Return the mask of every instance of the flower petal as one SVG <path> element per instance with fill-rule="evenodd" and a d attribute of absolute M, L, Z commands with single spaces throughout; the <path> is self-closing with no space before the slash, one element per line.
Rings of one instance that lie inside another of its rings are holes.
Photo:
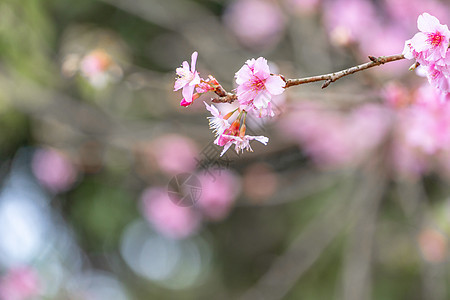
<path fill-rule="evenodd" d="M 236 79 L 236 83 L 239 85 L 243 84 L 251 79 L 253 75 L 252 71 L 248 65 L 246 64 L 241 67 L 241 68 L 235 75 Z"/>
<path fill-rule="evenodd" d="M 195 87 L 196 86 L 192 86 L 188 85 L 183 87 L 182 94 L 184 98 L 187 102 L 191 102 L 193 101 L 192 96 L 193 98 L 193 94 Z"/>
<path fill-rule="evenodd" d="M 273 95 L 279 95 L 283 93 L 285 89 L 284 88 L 284 87 L 286 84 L 283 79 L 279 76 L 270 76 L 270 77 L 266 79 L 265 84 L 266 89 Z"/>
<path fill-rule="evenodd" d="M 264 136 L 254 136 L 253 139 L 260 142 L 261 143 L 265 145 L 267 145 L 267 144 L 269 140 L 269 138 Z"/>
<path fill-rule="evenodd" d="M 226 151 L 230 148 L 233 143 L 233 140 L 231 140 L 225 144 L 223 150 L 220 155 L 220 157 L 224 155 Z"/>
<path fill-rule="evenodd" d="M 419 15 L 417 22 L 418 29 L 423 32 L 434 32 L 440 24 L 439 20 L 435 17 L 427 13 L 422 13 L 424 14 Z"/>
<path fill-rule="evenodd" d="M 192 86 L 195 86 L 200 84 L 201 80 L 199 75 L 198 72 L 195 72 L 194 74 L 194 78 L 191 80 L 189 84 Z"/>
<path fill-rule="evenodd" d="M 174 87 L 174 91 L 177 91 L 182 88 L 189 84 L 189 81 L 184 78 L 185 77 L 182 77 L 178 78 L 175 82 Z"/>
<path fill-rule="evenodd" d="M 219 111 L 213 104 L 209 105 L 204 101 L 203 101 L 205 105 L 207 110 L 215 117 L 219 117 L 220 116 L 220 112 Z"/>
<path fill-rule="evenodd" d="M 421 52 L 428 49 L 429 47 L 429 45 L 427 43 L 427 39 L 428 39 L 427 35 L 421 32 L 417 32 L 411 40 L 411 45 L 414 50 L 418 52 Z"/>
<path fill-rule="evenodd" d="M 193 53 L 191 57 L 191 72 L 194 73 L 195 71 L 196 63 L 198 55 L 198 52 L 196 51 L 194 52 Z"/>
<path fill-rule="evenodd" d="M 257 109 L 266 108 L 271 100 L 271 95 L 269 92 L 265 91 L 262 91 L 254 98 L 253 103 L 254 105 Z"/>
<path fill-rule="evenodd" d="M 270 76 L 270 71 L 267 60 L 265 58 L 261 57 L 257 58 L 254 65 L 254 71 L 255 75 L 257 73 L 259 74 L 258 77 L 263 78 L 268 78 L 266 77 Z"/>

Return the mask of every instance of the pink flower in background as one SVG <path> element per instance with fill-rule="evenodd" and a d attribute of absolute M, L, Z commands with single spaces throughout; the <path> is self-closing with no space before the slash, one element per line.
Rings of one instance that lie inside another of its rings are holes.
<path fill-rule="evenodd" d="M 346 46 L 352 43 L 359 42 L 366 37 L 368 28 L 372 29 L 377 27 L 377 18 L 374 7 L 371 1 L 353 0 L 337 0 L 329 2 L 323 6 L 324 12 L 324 20 L 332 42 L 337 45 L 342 46 Z"/>
<path fill-rule="evenodd" d="M 236 0 L 225 10 L 224 19 L 225 23 L 237 37 L 241 43 L 248 47 L 256 49 L 266 48 L 274 45 L 281 39 L 283 31 L 285 27 L 285 17 L 281 10 L 273 1 L 263 0 Z"/>
<path fill-rule="evenodd" d="M 240 191 L 240 183 L 238 177 L 233 173 L 228 170 L 222 169 L 224 170 L 209 170 L 208 172 L 204 172 L 198 175 L 198 177 L 201 183 L 202 192 L 197 204 L 203 214 L 210 219 L 216 221 L 224 219 L 228 214 L 231 209 L 236 198 Z"/>
<path fill-rule="evenodd" d="M 148 188 L 143 193 L 141 197 L 143 208 L 143 212 L 148 221 L 151 223 L 158 232 L 170 238 L 179 239 L 185 238 L 196 232 L 200 225 L 201 220 L 199 215 L 194 211 L 187 207 L 176 206 L 169 197 L 166 189 L 162 188 Z"/>
<path fill-rule="evenodd" d="M 64 192 L 71 188 L 77 179 L 77 173 L 75 168 L 68 158 L 58 151 L 50 148 L 43 148 L 35 151 L 31 164 L 32 170 L 34 174 L 40 183 L 54 193 Z"/>
<path fill-rule="evenodd" d="M 184 102 L 189 103 L 193 102 L 193 96 L 194 90 L 196 85 L 200 84 L 200 78 L 198 73 L 195 68 L 196 68 L 196 64 L 198 53 L 194 52 L 191 57 L 191 65 L 189 68 L 189 64 L 187 61 L 183 61 L 181 69 L 177 67 L 176 72 L 179 77 L 175 82 L 174 91 L 178 91 L 179 89 L 183 89 L 182 92 Z"/>
<path fill-rule="evenodd" d="M 168 134 L 159 137 L 151 142 L 148 149 L 148 153 L 155 162 L 161 171 L 171 176 L 180 173 L 189 172 L 195 169 L 197 163 L 195 159 L 198 154 L 198 147 L 192 140 L 184 136 L 173 134 Z"/>
<path fill-rule="evenodd" d="M 409 31 L 415 26 L 416 22 L 411 16 L 417 16 L 426 11 L 431 14 L 439 18 L 445 18 L 449 12 L 448 5 L 445 5 L 442 1 L 430 0 L 385 0 L 382 1 L 387 13 L 389 14 L 391 20 L 394 22 L 396 26 L 401 27 Z"/>
<path fill-rule="evenodd" d="M 0 281 L 0 300 L 19 300 L 36 299 L 41 289 L 39 280 L 38 276 L 35 271 L 28 267 L 21 267 L 10 270 Z"/>
<path fill-rule="evenodd" d="M 391 122 L 391 116 L 388 110 L 382 106 L 373 104 L 366 104 L 347 114 L 337 111 L 331 110 L 323 105 L 317 103 L 305 102 L 295 108 L 292 108 L 280 122 L 280 128 L 282 133 L 287 136 L 294 139 L 301 144 L 306 153 L 310 155 L 319 166 L 333 168 L 338 167 L 351 166 L 360 163 L 370 155 L 380 144 L 385 138 Z"/>
<path fill-rule="evenodd" d="M 238 85 L 237 90 L 237 95 L 239 102 L 243 105 L 247 105 L 251 103 L 258 109 L 267 108 L 273 95 L 281 95 L 284 91 L 285 81 L 279 76 L 271 75 L 267 60 L 262 57 L 261 58 L 248 60 L 244 66 L 236 73 L 236 81 Z"/>

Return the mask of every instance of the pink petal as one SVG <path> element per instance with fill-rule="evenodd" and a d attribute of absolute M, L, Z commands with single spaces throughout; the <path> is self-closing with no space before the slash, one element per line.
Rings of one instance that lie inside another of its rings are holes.
<path fill-rule="evenodd" d="M 237 93 L 238 101 L 242 104 L 244 104 L 248 102 L 253 100 L 257 95 L 258 93 L 254 91 L 250 88 L 244 84 L 241 85 L 237 87 Z"/>
<path fill-rule="evenodd" d="M 285 83 L 281 77 L 279 76 L 270 76 L 270 77 L 266 79 L 265 84 L 266 89 L 273 95 L 279 95 L 283 93 L 285 89 L 284 90 Z"/>
<path fill-rule="evenodd" d="M 180 103 L 180 105 L 186 107 L 192 104 L 194 102 L 188 102 L 183 98 Z"/>
<path fill-rule="evenodd" d="M 235 75 L 237 84 L 240 85 L 250 80 L 253 76 L 252 70 L 250 68 L 246 63 L 245 65 L 241 67 L 241 68 Z"/>
<path fill-rule="evenodd" d="M 191 80 L 190 85 L 192 86 L 196 86 L 196 85 L 200 84 L 201 80 L 199 75 L 198 72 L 195 72 L 194 74 L 194 78 Z"/>
<path fill-rule="evenodd" d="M 254 73 L 256 73 L 261 74 L 258 76 L 263 76 L 263 78 L 267 78 L 270 74 L 270 70 L 266 59 L 262 57 L 259 57 L 255 62 L 254 69 Z"/>
<path fill-rule="evenodd" d="M 195 72 L 196 63 L 198 55 L 198 53 L 196 51 L 192 54 L 191 59 L 191 72 Z"/>
<path fill-rule="evenodd" d="M 426 41 L 427 41 L 427 35 L 421 32 L 417 32 L 411 40 L 411 45 L 414 50 L 418 52 L 421 52 L 428 49 L 429 47 Z"/>
<path fill-rule="evenodd" d="M 185 98 L 187 102 L 191 102 L 193 101 L 192 96 L 193 98 L 193 94 L 195 87 L 196 86 L 192 86 L 189 85 L 185 86 L 184 85 L 182 92 L 183 97 Z"/>

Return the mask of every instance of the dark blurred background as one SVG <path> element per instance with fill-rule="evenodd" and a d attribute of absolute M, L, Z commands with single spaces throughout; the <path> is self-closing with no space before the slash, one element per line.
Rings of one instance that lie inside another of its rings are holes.
<path fill-rule="evenodd" d="M 423 86 L 428 81 L 407 70 L 413 62 L 401 61 L 346 77 L 321 90 L 320 83 L 290 88 L 275 100 L 277 116 L 271 121 L 249 120 L 249 131 L 269 137 L 268 146 L 252 142 L 253 152 L 238 155 L 231 149 L 219 159 L 220 149 L 212 144 L 215 135 L 208 129 L 207 112 L 203 103 L 215 95 L 204 95 L 188 108 L 179 106 L 181 92 L 173 92 L 176 68 L 198 50 L 197 68 L 203 78 L 213 74 L 228 92 L 234 88 L 234 74 L 248 59 L 263 56 L 270 61 L 271 70 L 290 79 L 332 72 L 368 61 L 367 56 L 401 54 L 405 42 L 417 31 L 417 15 L 427 11 L 449 25 L 450 19 L 449 1 L 389 0 L 61 0 L 33 1 L 0 0 L 0 300 L 46 299 L 390 299 L 450 299 L 449 251 L 450 217 L 450 151 L 444 146 L 434 150 L 433 119 L 448 121 L 446 116 L 417 115 L 413 103 L 434 95 Z M 174 205 L 172 188 L 176 196 L 191 195 L 194 206 Z M 196 180 L 190 185 L 181 184 L 187 174 Z M 228 110 L 229 104 L 220 104 L 219 109 Z"/>

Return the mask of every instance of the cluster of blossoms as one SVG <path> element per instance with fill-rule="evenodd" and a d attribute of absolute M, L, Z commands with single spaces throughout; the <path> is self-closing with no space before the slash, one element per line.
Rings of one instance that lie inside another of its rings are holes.
<path fill-rule="evenodd" d="M 417 21 L 419 32 L 415 34 L 413 38 L 405 42 L 405 47 L 403 53 L 406 59 L 410 59 L 414 58 L 422 71 L 427 77 L 431 85 L 446 94 L 450 92 L 450 53 L 449 49 L 450 45 L 450 32 L 447 25 L 442 25 L 437 18 L 426 13 L 419 16 Z"/>
<path fill-rule="evenodd" d="M 248 60 L 235 75 L 237 86 L 236 93 L 236 97 L 239 103 L 239 107 L 223 115 L 213 104 L 209 105 L 205 102 L 206 108 L 212 115 L 209 119 L 210 127 L 216 135 L 215 144 L 224 147 L 221 156 L 234 144 L 237 153 L 244 150 L 252 150 L 250 143 L 253 139 L 265 145 L 269 142 L 267 137 L 246 135 L 246 118 L 248 113 L 260 118 L 273 117 L 274 113 L 272 105 L 272 96 L 283 94 L 285 87 L 285 82 L 280 75 L 275 75 L 271 73 L 266 59 L 261 58 Z M 206 79 L 201 78 L 195 67 L 198 54 L 195 52 L 192 54 L 191 65 L 186 61 L 183 62 L 182 67 L 175 69 L 178 76 L 174 86 L 174 91 L 182 89 L 183 98 L 180 104 L 182 106 L 189 106 L 201 95 L 207 92 L 212 91 L 218 94 L 226 94 L 221 86 L 215 78 L 211 75 Z"/>
<path fill-rule="evenodd" d="M 214 77 L 210 76 L 206 80 L 200 77 L 195 68 L 198 52 L 193 52 L 191 65 L 184 61 L 182 67 L 176 70 L 178 77 L 175 83 L 174 91 L 182 89 L 183 98 L 181 102 L 181 106 L 188 106 L 202 94 L 211 91 L 220 96 L 212 102 L 231 102 L 235 100 L 239 102 L 238 108 L 224 114 L 216 107 L 205 103 L 207 110 L 213 115 L 209 118 L 210 126 L 216 135 L 215 144 L 224 147 L 221 156 L 234 144 L 237 153 L 244 150 L 251 150 L 250 141 L 256 140 L 265 145 L 269 142 L 267 137 L 246 135 L 246 120 L 247 114 L 251 114 L 259 118 L 274 117 L 272 96 L 281 95 L 287 87 L 310 82 L 325 80 L 324 87 L 342 77 L 387 62 L 402 59 L 416 59 L 412 69 L 418 68 L 428 79 L 436 94 L 431 102 L 438 98 L 442 102 L 447 102 L 450 91 L 450 32 L 447 26 L 441 24 L 437 18 L 427 13 L 422 13 L 417 20 L 419 32 L 411 39 L 406 41 L 402 55 L 395 55 L 388 57 L 369 57 L 372 62 L 353 67 L 339 72 L 299 79 L 293 79 L 285 80 L 282 76 L 271 73 L 266 59 L 262 58 L 248 60 L 235 75 L 237 86 L 234 94 L 226 92 Z M 339 144 L 339 140 L 346 140 L 347 135 L 355 138 L 363 133 L 354 128 L 374 128 L 373 132 L 378 132 L 379 141 L 383 139 L 385 128 L 388 128 L 389 121 L 385 118 L 387 108 L 367 107 L 362 108 L 353 114 L 351 121 L 330 117 L 324 118 L 332 121 L 319 124 L 319 129 L 329 122 L 330 130 L 325 130 L 324 134 L 313 135 L 306 125 L 304 129 L 299 129 L 302 142 L 313 146 L 309 150 L 313 153 L 328 153 L 328 149 L 337 148 L 329 146 Z M 354 149 L 354 145 L 347 145 L 342 147 L 341 154 L 331 151 L 336 155 L 330 161 L 337 161 L 349 159 L 347 146 Z M 365 153 L 379 144 L 376 138 L 366 144 L 360 143 L 359 148 L 361 153 Z M 350 124 L 329 139 L 321 138 L 335 128 L 342 128 L 341 124 Z M 413 105 L 419 110 L 434 115 L 434 109 L 429 106 Z M 316 116 L 312 118 L 302 116 L 307 120 L 311 120 L 311 127 L 315 127 L 315 119 L 325 119 Z M 425 128 L 427 124 L 419 122 L 419 129 L 414 131 L 416 133 Z M 423 115 L 417 114 L 412 108 L 414 119 Z M 434 117 L 446 123 L 446 117 Z M 386 126 L 371 126 L 376 123 L 381 123 Z M 400 115 L 409 115 L 407 112 Z M 372 123 L 367 120 L 377 121 Z M 325 154 L 324 157 L 331 157 Z"/>

